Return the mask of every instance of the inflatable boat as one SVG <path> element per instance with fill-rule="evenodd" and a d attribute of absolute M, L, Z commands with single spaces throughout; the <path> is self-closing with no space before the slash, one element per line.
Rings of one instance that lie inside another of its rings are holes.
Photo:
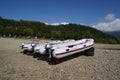
<path fill-rule="evenodd" d="M 46 45 L 49 45 L 49 44 L 54 45 L 62 43 L 62 41 L 58 40 L 54 41 L 45 43 L 42 43 L 36 46 L 35 45 L 34 52 L 34 53 L 38 53 L 43 55 L 46 54 L 46 48 L 45 50 Z M 50 46 L 48 46 L 48 47 L 49 47 Z"/>
<path fill-rule="evenodd" d="M 34 47 L 38 45 L 39 43 L 39 41 L 37 40 L 33 40 L 32 43 L 22 43 L 21 48 L 22 50 L 23 48 L 23 53 L 25 54 L 29 52 L 34 52 Z"/>
<path fill-rule="evenodd" d="M 63 47 L 57 47 L 57 46 L 53 48 L 52 47 L 49 53 L 49 57 L 48 60 L 49 58 L 48 62 L 49 61 L 53 60 L 50 58 L 54 58 L 57 64 L 59 62 L 58 59 L 63 58 L 70 55 L 82 52 L 84 52 L 85 55 L 92 56 L 94 55 L 94 47 L 93 49 L 94 44 L 94 40 L 92 39 L 83 39 L 75 41 L 68 43 L 66 43 L 65 46 L 62 46 L 63 45 L 65 44 L 61 44 L 61 46 Z"/>

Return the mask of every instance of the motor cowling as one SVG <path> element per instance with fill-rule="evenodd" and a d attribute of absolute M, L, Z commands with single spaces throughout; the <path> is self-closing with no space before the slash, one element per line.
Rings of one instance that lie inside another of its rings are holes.
<path fill-rule="evenodd" d="M 51 44 L 47 44 L 45 45 L 46 53 L 49 53 L 49 51 L 53 46 Z"/>
<path fill-rule="evenodd" d="M 32 48 L 33 47 L 37 44 L 31 44 Z"/>
<path fill-rule="evenodd" d="M 47 44 L 45 48 L 47 49 L 51 49 L 52 47 L 52 45 L 51 44 Z"/>
<path fill-rule="evenodd" d="M 22 43 L 21 48 L 22 50 L 24 47 L 25 43 Z"/>

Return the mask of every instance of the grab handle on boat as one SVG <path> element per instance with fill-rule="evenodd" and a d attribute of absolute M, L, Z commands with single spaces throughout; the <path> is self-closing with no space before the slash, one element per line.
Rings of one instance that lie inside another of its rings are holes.
<path fill-rule="evenodd" d="M 66 51 L 69 51 L 69 49 L 66 49 Z"/>
<path fill-rule="evenodd" d="M 71 48 L 75 46 L 76 45 L 68 45 L 69 48 Z"/>
<path fill-rule="evenodd" d="M 83 46 L 86 47 L 86 45 Z"/>

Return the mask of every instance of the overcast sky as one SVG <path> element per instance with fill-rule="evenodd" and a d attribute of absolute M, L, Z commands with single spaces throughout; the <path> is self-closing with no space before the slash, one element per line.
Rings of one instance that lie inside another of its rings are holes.
<path fill-rule="evenodd" d="M 50 24 L 63 23 L 72 23 L 83 24 L 95 27 L 96 28 L 103 31 L 114 31 L 119 30 L 120 32 L 120 10 L 119 6 L 120 4 L 120 0 L 0 0 L 0 16 L 4 18 L 19 20 L 21 19 L 26 20 L 33 20 L 43 22 Z"/>

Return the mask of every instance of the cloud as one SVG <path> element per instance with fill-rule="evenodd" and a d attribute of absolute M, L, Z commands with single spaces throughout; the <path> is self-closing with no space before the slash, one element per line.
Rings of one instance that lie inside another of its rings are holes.
<path fill-rule="evenodd" d="M 67 22 L 63 22 L 59 23 L 52 23 L 51 25 L 57 26 L 58 25 L 66 25 L 70 23 Z"/>
<path fill-rule="evenodd" d="M 116 16 L 113 14 L 109 14 L 103 19 L 107 22 L 110 22 L 116 19 Z"/>
<path fill-rule="evenodd" d="M 99 23 L 95 25 L 93 25 L 93 27 L 99 30 L 106 32 L 116 31 L 120 31 L 120 19 L 115 17 L 115 15 L 113 14 L 109 14 L 104 18 L 104 22 Z"/>
<path fill-rule="evenodd" d="M 44 24 L 49 25 L 47 22 Z"/>
<path fill-rule="evenodd" d="M 52 23 L 51 25 L 58 26 L 56 25 L 60 25 L 60 23 Z"/>
<path fill-rule="evenodd" d="M 70 24 L 67 22 L 63 22 L 60 24 L 65 25 Z"/>

